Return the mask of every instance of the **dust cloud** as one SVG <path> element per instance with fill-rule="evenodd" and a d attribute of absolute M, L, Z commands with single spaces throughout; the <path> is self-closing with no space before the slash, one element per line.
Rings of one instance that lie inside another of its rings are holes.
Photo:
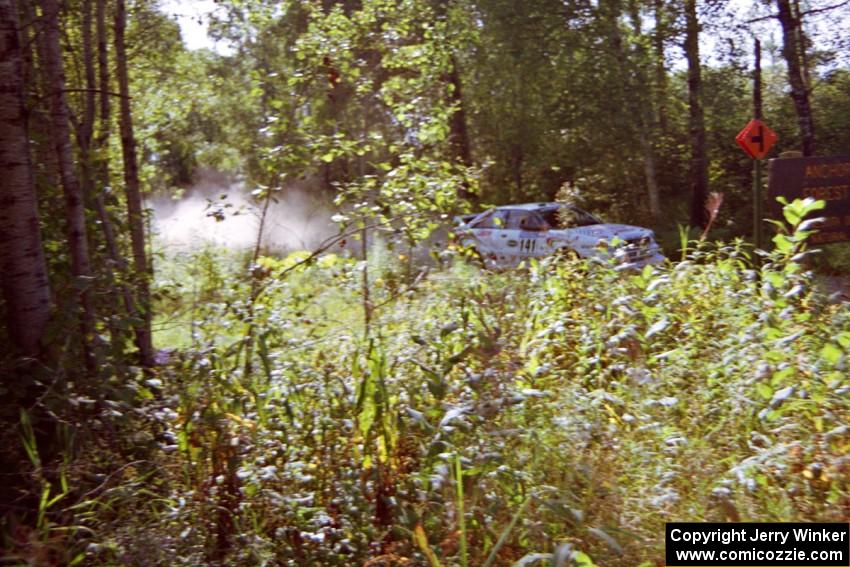
<path fill-rule="evenodd" d="M 197 183 L 176 200 L 170 197 L 159 197 L 148 200 L 147 207 L 152 210 L 152 225 L 155 246 L 167 254 L 184 252 L 211 246 L 221 247 L 233 250 L 246 250 L 255 247 L 263 204 L 252 198 L 250 189 L 231 176 L 211 171 L 200 171 Z M 261 246 L 265 252 L 282 253 L 297 250 L 315 249 L 321 242 L 337 233 L 337 228 L 330 219 L 332 213 L 317 184 L 304 181 L 291 183 L 275 194 L 276 202 L 270 202 Z"/>

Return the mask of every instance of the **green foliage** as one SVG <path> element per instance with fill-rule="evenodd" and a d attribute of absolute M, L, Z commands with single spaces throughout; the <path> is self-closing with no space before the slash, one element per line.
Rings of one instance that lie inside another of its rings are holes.
<path fill-rule="evenodd" d="M 151 392 L 139 410 L 147 418 L 143 429 L 158 439 L 146 474 L 127 474 L 87 504 L 77 537 L 87 564 L 109 564 L 134 558 L 190 565 L 202 563 L 351 565 L 379 559 L 432 565 L 483 564 L 635 565 L 662 557 L 664 521 L 839 521 L 850 497 L 841 473 L 849 441 L 844 421 L 848 409 L 846 364 L 850 350 L 848 310 L 827 304 L 813 289 L 811 276 L 798 265 L 808 231 L 804 219 L 819 203 L 795 201 L 785 208 L 790 249 L 779 246 L 758 269 L 741 241 L 727 246 L 695 242 L 683 262 L 631 271 L 579 261 L 546 260 L 514 272 L 492 273 L 460 262 L 398 292 L 373 282 L 373 332 L 365 340 L 360 333 L 360 263 L 330 255 L 305 265 L 302 256 L 260 260 L 263 290 L 252 312 L 259 346 L 252 353 L 262 371 L 247 376 L 241 362 L 250 280 L 240 276 L 239 261 L 214 256 L 183 263 L 199 267 L 172 293 L 192 308 L 193 344 L 174 352 L 168 368 L 139 392 Z M 44 517 L 55 518 L 54 507 L 74 511 L 74 496 L 50 490 Z"/>
<path fill-rule="evenodd" d="M 777 221 L 770 221 L 778 227 L 778 233 L 772 238 L 780 261 L 784 260 L 786 271 L 798 271 L 799 265 L 793 261 L 802 259 L 806 246 L 806 240 L 813 232 L 818 223 L 823 220 L 819 218 L 806 219 L 810 214 L 825 207 L 826 202 L 808 198 L 801 200 L 796 200 L 790 203 L 783 196 L 777 199 L 783 206 L 783 215 L 787 224 Z"/>
<path fill-rule="evenodd" d="M 847 508 L 848 312 L 816 294 L 807 245 L 818 201 L 788 202 L 771 251 L 757 264 L 745 243 L 707 244 L 674 227 L 686 210 L 688 123 L 686 76 L 667 69 L 664 50 L 676 43 L 676 3 L 658 2 L 671 21 L 647 31 L 654 4 L 606 2 L 377 0 L 221 0 L 212 29 L 232 46 L 231 54 L 186 51 L 178 41 L 178 27 L 150 3 L 132 1 L 129 34 L 133 107 L 147 192 L 180 194 L 204 166 L 228 171 L 268 203 L 290 183 L 321 187 L 336 202 L 341 230 L 365 239 L 362 258 L 298 253 L 284 258 L 252 257 L 210 249 L 157 261 L 156 340 L 166 364 L 143 371 L 135 366 L 130 331 L 137 322 L 122 291 L 139 283 L 122 265 L 129 238 L 120 188 L 120 149 L 114 110 L 109 147 L 95 149 L 94 162 L 114 164 L 87 196 L 94 277 L 72 279 L 50 129 L 38 50 L 29 77 L 33 161 L 56 313 L 45 342 L 50 368 L 17 362 L 2 391 L 11 401 L 0 409 L 11 425 L 1 437 L 24 503 L 3 517 L 2 546 L 15 561 L 34 564 L 347 565 L 375 562 L 441 565 L 649 565 L 661 560 L 663 522 L 670 520 L 844 520 Z M 678 243 L 682 261 L 635 272 L 581 262 L 541 261 L 514 272 L 492 273 L 461 262 L 448 251 L 415 276 L 412 251 L 471 198 L 494 202 L 551 198 L 561 186 L 612 220 L 642 221 L 645 200 L 644 135 L 655 153 L 671 251 Z M 733 236 L 750 230 L 750 162 L 730 141 L 750 115 L 749 70 L 734 49 L 703 72 L 711 186 L 729 197 L 715 234 Z M 848 72 L 837 68 L 811 79 L 822 153 L 844 153 L 847 145 Z M 82 2 L 70 1 L 62 14 L 69 97 L 76 125 L 84 114 L 86 87 L 81 52 Z M 793 148 L 797 129 L 781 66 L 765 71 L 765 116 L 781 136 L 777 150 Z M 76 368 L 77 292 L 91 289 L 96 322 L 94 376 Z M 471 163 L 457 153 L 460 132 L 467 129 Z"/>

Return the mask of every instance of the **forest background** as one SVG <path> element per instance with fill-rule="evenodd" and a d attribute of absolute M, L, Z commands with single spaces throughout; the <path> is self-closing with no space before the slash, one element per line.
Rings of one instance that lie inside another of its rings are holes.
<path fill-rule="evenodd" d="M 157 2 L 114 0 L 0 0 L 0 167 L 3 171 L 0 222 L 3 401 L 3 546 L 11 560 L 33 564 L 506 564 L 651 565 L 662 559 L 664 520 L 846 520 L 849 510 L 846 352 L 850 346 L 847 309 L 819 289 L 816 274 L 847 270 L 847 247 L 835 244 L 816 255 L 807 250 L 812 201 L 786 205 L 767 252 L 751 249 L 753 163 L 732 141 L 753 115 L 754 39 L 762 39 L 762 114 L 780 138 L 775 150 L 838 156 L 850 148 L 850 1 L 755 1 L 742 12 L 740 2 L 641 0 L 397 0 L 220 0 L 208 17 L 218 50 L 185 48 L 178 25 Z M 490 205 L 565 198 L 610 220 L 653 227 L 673 262 L 634 273 L 578 263 L 536 262 L 522 271 L 493 273 L 478 268 L 444 240 L 452 215 Z M 239 247 L 205 245 L 175 252 L 166 246 L 151 211 L 201 196 L 204 215 L 218 222 L 246 216 Z M 270 239 L 275 221 L 304 208 L 323 211 L 310 250 Z M 197 189 L 210 174 L 231 190 L 227 197 Z M 723 194 L 720 210 L 705 206 L 711 194 Z M 711 238 L 693 241 L 712 219 Z"/>

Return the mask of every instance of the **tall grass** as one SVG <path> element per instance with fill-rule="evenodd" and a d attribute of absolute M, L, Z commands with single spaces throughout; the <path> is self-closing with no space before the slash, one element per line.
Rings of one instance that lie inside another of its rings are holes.
<path fill-rule="evenodd" d="M 811 276 L 797 262 L 805 250 L 802 217 L 781 235 L 787 240 L 757 268 L 743 243 L 720 246 L 691 241 L 685 261 L 631 272 L 584 262 L 542 261 L 516 271 L 492 273 L 461 262 L 424 278 L 410 278 L 404 260 L 371 266 L 372 334 L 363 338 L 359 262 L 331 256 L 292 272 L 293 258 L 261 260 L 262 291 L 250 312 L 245 303 L 251 278 L 239 277 L 240 263 L 227 272 L 212 253 L 194 263 L 190 276 L 172 279 L 162 300 L 192 316 L 184 322 L 191 331 L 154 383 L 140 378 L 134 385 L 144 402 L 137 408 L 139 428 L 154 440 L 149 466 L 129 469 L 89 504 L 75 543 L 88 564 L 369 565 L 529 565 L 549 560 L 561 564 L 627 566 L 662 561 L 664 521 L 844 520 L 850 501 L 847 479 L 850 313 L 814 293 Z M 255 325 L 254 372 L 246 372 L 242 339 L 246 324 Z M 73 510 L 74 495 L 65 489 L 45 513 Z M 104 446 L 98 458 L 118 455 Z"/>

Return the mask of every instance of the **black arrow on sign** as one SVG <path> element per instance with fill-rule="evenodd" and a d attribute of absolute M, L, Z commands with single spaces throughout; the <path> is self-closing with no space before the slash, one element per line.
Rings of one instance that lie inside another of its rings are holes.
<path fill-rule="evenodd" d="M 760 153 L 765 151 L 764 145 L 765 145 L 764 135 L 762 126 L 758 126 L 758 132 L 759 132 L 757 136 L 753 135 L 751 137 L 751 142 L 759 144 Z"/>

